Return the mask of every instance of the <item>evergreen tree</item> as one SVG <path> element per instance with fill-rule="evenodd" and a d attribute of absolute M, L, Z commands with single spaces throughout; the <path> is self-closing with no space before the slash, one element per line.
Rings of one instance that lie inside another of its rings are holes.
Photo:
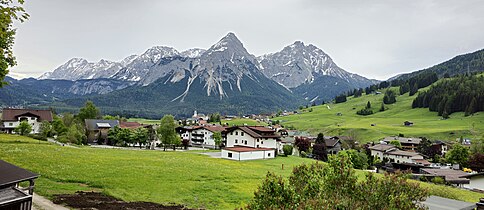
<path fill-rule="evenodd" d="M 409 96 L 411 96 L 415 95 L 418 91 L 419 87 L 418 89 L 418 83 L 416 83 L 412 86 L 411 87 L 409 92 Z"/>
<path fill-rule="evenodd" d="M 383 102 L 381 105 L 381 107 L 379 111 L 385 111 L 385 107 Z"/>
<path fill-rule="evenodd" d="M 371 108 L 371 104 L 370 101 L 368 101 L 366 107 L 366 109 L 370 109 Z"/>

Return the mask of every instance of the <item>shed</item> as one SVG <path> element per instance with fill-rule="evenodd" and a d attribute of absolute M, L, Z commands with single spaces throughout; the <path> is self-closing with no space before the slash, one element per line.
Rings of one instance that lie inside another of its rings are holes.
<path fill-rule="evenodd" d="M 30 210 L 32 206 L 32 199 L 34 187 L 34 181 L 39 175 L 11 164 L 0 159 L 0 209 L 15 209 Z M 25 188 L 20 188 L 18 184 L 25 181 L 29 181 L 29 186 Z"/>

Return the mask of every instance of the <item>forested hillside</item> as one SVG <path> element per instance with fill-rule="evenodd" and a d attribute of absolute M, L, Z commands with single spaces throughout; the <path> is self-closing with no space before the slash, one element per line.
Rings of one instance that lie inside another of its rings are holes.
<path fill-rule="evenodd" d="M 461 75 L 450 79 L 445 79 L 431 86 L 429 90 L 419 93 L 417 97 L 412 104 L 412 108 L 429 108 L 430 111 L 438 112 L 439 116 L 447 118 L 449 114 L 456 112 L 465 112 L 466 116 L 473 114 L 480 111 L 484 111 L 484 75 Z"/>

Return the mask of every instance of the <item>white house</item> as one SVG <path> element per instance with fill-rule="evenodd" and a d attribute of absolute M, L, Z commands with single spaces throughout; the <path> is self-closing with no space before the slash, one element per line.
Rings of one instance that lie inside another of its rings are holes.
<path fill-rule="evenodd" d="M 2 112 L 1 122 L 0 126 L 0 130 L 7 133 L 14 133 L 15 128 L 23 121 L 27 121 L 32 127 L 31 133 L 40 133 L 40 126 L 43 121 L 47 121 L 52 122 L 53 118 L 52 112 L 49 110 L 45 110 L 23 109 L 18 109 L 4 108 Z"/>
<path fill-rule="evenodd" d="M 225 133 L 227 143 L 225 148 L 221 152 L 222 158 L 230 159 L 235 160 L 244 160 L 263 159 L 274 158 L 279 147 L 280 141 L 280 136 L 272 129 L 261 126 L 235 126 L 226 129 Z"/>
<path fill-rule="evenodd" d="M 206 126 L 198 126 L 184 127 L 180 127 L 176 129 L 180 136 L 183 140 L 189 140 L 189 144 L 192 146 L 207 147 L 211 147 L 215 148 L 216 146 L 215 141 L 213 137 L 213 134 L 217 132 L 223 133 L 224 130 L 225 132 L 225 127 L 219 126 L 208 125 Z M 222 134 L 222 141 L 224 141 L 224 137 Z"/>
<path fill-rule="evenodd" d="M 464 184 L 465 189 L 466 188 L 475 189 L 479 190 L 484 191 L 484 173 L 474 173 L 476 174 L 471 174 L 459 177 L 461 178 L 465 178 L 469 179 L 469 184 Z"/>
<path fill-rule="evenodd" d="M 406 151 L 400 150 L 394 146 L 393 145 L 385 144 L 378 144 L 369 148 L 371 152 L 371 155 L 377 159 L 382 160 L 386 160 L 392 163 L 405 164 L 413 164 L 418 165 L 429 166 L 431 162 L 426 161 L 423 156 L 418 153 L 411 151 Z"/>

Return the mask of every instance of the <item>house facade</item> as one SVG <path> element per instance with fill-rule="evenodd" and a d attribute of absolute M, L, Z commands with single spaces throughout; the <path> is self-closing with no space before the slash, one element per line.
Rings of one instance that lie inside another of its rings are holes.
<path fill-rule="evenodd" d="M 179 134 L 182 140 L 188 140 L 190 145 L 196 147 L 209 147 L 213 148 L 217 147 L 215 143 L 215 139 L 213 137 L 213 133 L 220 132 L 222 135 L 222 143 L 221 147 L 225 145 L 225 139 L 224 132 L 226 128 L 221 126 L 205 125 L 207 126 L 193 126 L 179 127 L 175 129 Z"/>
<path fill-rule="evenodd" d="M 264 159 L 273 158 L 277 155 L 277 151 L 280 146 L 280 140 L 281 136 L 276 133 L 277 132 L 269 128 L 261 126 L 235 126 L 226 129 L 225 133 L 226 137 L 226 146 L 222 151 L 222 158 L 230 159 L 235 160 L 243 160 Z"/>
<path fill-rule="evenodd" d="M 383 161 L 387 161 L 391 163 L 404 164 L 409 164 L 425 166 L 430 166 L 430 162 L 424 159 L 424 157 L 418 153 L 411 151 L 404 151 L 399 149 L 392 145 L 386 144 L 379 144 L 369 147 L 372 156 L 377 159 Z"/>
<path fill-rule="evenodd" d="M 464 184 L 464 186 L 463 187 L 477 190 L 484 191 L 484 173 L 477 173 L 473 174 L 470 174 L 462 176 L 459 177 L 469 179 L 469 184 Z"/>
<path fill-rule="evenodd" d="M 2 112 L 1 122 L 0 127 L 0 131 L 7 133 L 15 133 L 15 128 L 23 121 L 28 122 L 32 127 L 31 133 L 35 134 L 40 132 L 40 126 L 43 121 L 53 122 L 53 115 L 51 110 L 46 110 L 24 109 L 15 109 L 5 108 Z"/>
<path fill-rule="evenodd" d="M 107 141 L 108 131 L 113 128 L 120 125 L 118 120 L 109 120 L 89 119 L 85 119 L 85 122 L 87 134 L 87 139 L 89 144 L 105 144 Z"/>

